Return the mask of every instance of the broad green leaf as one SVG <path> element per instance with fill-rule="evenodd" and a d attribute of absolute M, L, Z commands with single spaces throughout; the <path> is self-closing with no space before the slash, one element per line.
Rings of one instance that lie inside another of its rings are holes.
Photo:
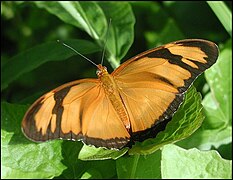
<path fill-rule="evenodd" d="M 107 42 L 106 46 L 108 59 L 110 63 L 114 69 L 120 65 L 120 60 L 125 56 L 133 42 L 134 38 L 134 28 L 135 20 L 133 12 L 129 3 L 127 2 L 98 2 L 99 5 L 103 10 L 108 20 L 111 19 L 111 24 L 109 28 L 109 34 L 107 38 Z"/>
<path fill-rule="evenodd" d="M 227 47 L 222 50 L 216 63 L 213 67 L 206 71 L 205 74 L 207 81 L 210 86 L 211 92 L 215 99 L 215 103 L 214 107 L 212 103 L 208 104 L 205 100 L 204 98 L 203 103 L 203 105 L 208 113 L 207 117 L 211 119 L 211 114 L 215 112 L 217 110 L 221 112 L 221 114 L 218 118 L 220 122 L 221 121 L 223 126 L 225 126 L 229 125 L 231 120 L 232 120 L 232 48 L 231 50 L 232 45 L 230 43 Z"/>
<path fill-rule="evenodd" d="M 177 179 L 210 179 L 216 178 L 225 179 L 232 179 L 232 161 L 228 160 L 222 159 L 218 152 L 213 150 L 209 151 L 201 151 L 195 148 L 194 149 L 186 150 L 174 145 L 170 144 L 163 147 L 162 150 L 161 173 L 163 179 L 170 179 L 168 178 Z"/>
<path fill-rule="evenodd" d="M 209 145 L 213 144 L 217 149 L 220 145 L 225 144 L 232 142 L 232 48 L 231 50 L 232 45 L 228 43 L 228 46 L 221 51 L 220 55 L 216 64 L 212 68 L 205 72 L 206 78 L 211 90 L 210 94 L 204 98 L 203 102 L 204 110 L 205 108 L 205 113 L 207 117 L 204 124 L 204 129 L 208 131 L 208 130 L 212 130 L 207 139 L 203 140 Z"/>
<path fill-rule="evenodd" d="M 8 104 L 9 103 L 2 103 L 1 116 L 1 123 L 2 127 L 1 132 L 1 165 L 2 171 L 1 178 L 11 178 L 15 179 L 28 178 L 52 178 L 61 174 L 65 167 L 61 162 L 63 158 L 61 152 L 61 141 L 57 140 L 38 144 L 31 142 L 25 138 L 21 131 L 21 123 L 24 113 L 28 106 Z"/>
<path fill-rule="evenodd" d="M 90 146 L 84 145 L 80 152 L 79 153 L 79 159 L 84 160 L 96 160 L 113 159 L 117 159 L 125 154 L 128 150 L 128 148 L 125 148 L 121 150 L 111 150 L 103 148 L 97 148 Z"/>
<path fill-rule="evenodd" d="M 97 2 L 66 2 L 36 2 L 37 6 L 47 9 L 51 13 L 58 17 L 65 22 L 73 25 L 80 28 L 88 33 L 97 42 L 103 50 L 105 45 L 107 39 L 106 52 L 107 58 L 110 63 L 114 69 L 120 65 L 120 61 L 125 55 L 133 42 L 134 36 L 134 32 L 133 28 L 135 21 L 133 13 L 130 5 L 126 2 Z M 107 23 L 110 19 L 112 20 L 109 29 L 109 33 L 108 38 L 106 33 L 108 28 Z"/>
<path fill-rule="evenodd" d="M 160 166 L 161 156 L 161 151 L 157 151 L 152 154 L 148 155 L 141 155 L 125 156 L 121 158 L 117 159 L 116 164 L 118 178 L 123 179 L 156 179 L 161 178 Z"/>
<path fill-rule="evenodd" d="M 5 64 L 4 65 L 1 70 L 2 74 L 1 84 L 2 86 L 2 90 L 6 88 L 11 82 L 17 79 L 21 75 L 27 72 L 31 71 L 41 65 L 49 61 L 57 61 L 64 60 L 72 56 L 76 55 L 76 53 L 60 44 L 61 43 L 53 42 L 49 42 L 34 47 L 23 52 L 13 57 Z M 99 49 L 95 44 L 85 40 L 68 40 L 64 42 L 71 46 L 79 52 L 83 54 L 93 53 L 99 51 Z"/>
<path fill-rule="evenodd" d="M 56 16 L 57 16 L 66 23 L 71 24 L 86 31 L 93 39 L 97 40 L 102 39 L 106 32 L 107 28 L 107 22 L 103 12 L 99 6 L 94 2 L 87 2 L 89 1 L 83 2 L 62 1 L 50 2 L 45 2 L 39 1 L 41 2 L 35 2 L 39 8 L 44 8 Z"/>
<path fill-rule="evenodd" d="M 80 142 L 67 141 L 63 141 L 62 146 L 62 154 L 64 158 L 62 161 L 63 164 L 67 166 L 67 168 L 60 177 L 61 178 L 71 179 L 84 178 L 96 178 L 94 179 L 101 178 L 108 178 L 106 179 L 112 178 L 116 176 L 115 161 L 113 160 L 102 160 L 88 161 L 84 161 L 79 159 L 80 150 L 83 148 L 83 144 Z"/>
<path fill-rule="evenodd" d="M 163 146 L 167 144 L 176 142 L 188 137 L 189 136 L 195 132 L 200 126 L 201 125 L 204 118 L 203 111 L 201 103 L 201 99 L 200 94 L 196 92 L 195 88 L 192 86 L 188 91 L 186 94 L 185 100 L 184 102 L 175 114 L 172 119 L 167 125 L 165 130 L 160 132 L 156 137 L 152 139 L 148 139 L 141 143 L 137 143 L 129 150 L 129 154 L 133 155 L 136 154 L 149 154 L 154 152 Z"/>
<path fill-rule="evenodd" d="M 205 74 L 207 81 L 210 86 L 211 92 L 205 96 L 202 103 L 204 107 L 204 111 L 206 115 L 206 119 L 205 119 L 201 128 L 196 131 L 193 135 L 179 143 L 178 144 L 185 148 L 196 147 L 202 150 L 209 150 L 213 146 L 217 148 L 222 145 L 232 142 L 232 58 L 231 60 L 232 55 L 231 44 L 228 44 L 220 53 L 220 55 L 215 65 L 205 72 Z"/>

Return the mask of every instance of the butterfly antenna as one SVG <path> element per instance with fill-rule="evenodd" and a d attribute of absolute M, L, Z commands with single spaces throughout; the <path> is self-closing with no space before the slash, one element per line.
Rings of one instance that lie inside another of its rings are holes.
<path fill-rule="evenodd" d="M 110 27 L 111 23 L 111 19 L 110 17 L 108 26 L 107 30 L 107 34 L 105 42 L 103 51 L 101 61 L 101 65 L 103 65 L 103 61 L 106 48 L 107 41 Z"/>
<path fill-rule="evenodd" d="M 59 40 L 56 41 L 58 42 L 70 49 L 85 59 L 97 67 L 98 67 L 97 64 L 92 61 L 88 58 L 83 55 L 76 50 L 70 46 Z"/>

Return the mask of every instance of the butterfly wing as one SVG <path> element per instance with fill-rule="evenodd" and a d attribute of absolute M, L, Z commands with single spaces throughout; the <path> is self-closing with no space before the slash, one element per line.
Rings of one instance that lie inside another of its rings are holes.
<path fill-rule="evenodd" d="M 51 139 L 64 139 L 81 140 L 87 144 L 94 145 L 98 147 L 117 148 L 121 148 L 127 144 L 130 136 L 105 93 L 100 84 L 100 81 L 96 79 L 84 79 L 65 84 L 51 91 L 40 98 L 31 106 L 25 115 L 22 122 L 22 129 L 25 135 L 30 139 L 36 141 L 45 141 Z"/>
<path fill-rule="evenodd" d="M 205 40 L 194 39 L 184 40 L 178 41 L 156 48 L 147 51 L 132 58 L 124 63 L 113 72 L 112 74 L 119 88 L 119 92 L 129 115 L 133 135 L 138 133 L 136 132 L 142 132 L 149 128 L 155 127 L 158 123 L 169 119 L 179 107 L 183 100 L 183 93 L 188 89 L 195 79 L 198 76 L 205 70 L 216 62 L 218 55 L 218 47 L 213 43 Z"/>

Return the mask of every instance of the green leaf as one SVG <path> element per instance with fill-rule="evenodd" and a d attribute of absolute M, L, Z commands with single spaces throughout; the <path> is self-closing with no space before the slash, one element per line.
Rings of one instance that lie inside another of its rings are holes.
<path fill-rule="evenodd" d="M 49 61 L 57 61 L 64 60 L 72 56 L 76 55 L 76 53 L 65 47 L 59 43 L 55 42 L 49 42 L 34 47 L 23 52 L 11 58 L 7 63 L 3 65 L 1 70 L 2 72 L 2 78 L 1 80 L 2 90 L 6 88 L 13 81 L 17 79 L 21 75 L 27 72 L 31 71 L 41 65 Z M 83 54 L 86 54 L 95 52 L 99 51 L 99 48 L 94 44 L 88 41 L 84 40 L 68 40 L 64 42 L 71 46 L 79 52 Z"/>
<path fill-rule="evenodd" d="M 207 1 L 207 2 L 218 18 L 224 27 L 231 37 L 232 37 L 232 14 L 231 12 L 224 2 L 225 1 L 221 1 L 215 2 Z"/>
<path fill-rule="evenodd" d="M 227 144 L 232 142 L 232 102 L 232 48 L 231 50 L 232 45 L 228 44 L 221 52 L 217 62 L 212 68 L 205 72 L 205 74 L 208 84 L 210 85 L 211 91 L 203 100 L 203 104 L 207 118 L 205 122 L 204 127 L 207 131 L 210 129 L 212 130 L 207 139 L 206 140 L 210 145 L 214 145 L 217 149 L 221 144 Z"/>
<path fill-rule="evenodd" d="M 201 128 L 196 131 L 193 135 L 179 143 L 178 144 L 185 148 L 196 147 L 202 150 L 209 150 L 213 146 L 217 148 L 222 145 L 232 142 L 232 61 L 231 59 L 232 55 L 231 44 L 227 44 L 221 52 L 219 57 L 215 65 L 206 71 L 205 74 L 207 81 L 210 86 L 211 92 L 205 96 L 202 103 L 204 107 L 204 111 L 206 115 L 206 119 L 205 119 Z"/>
<path fill-rule="evenodd" d="M 196 92 L 196 89 L 192 86 L 188 91 L 186 94 L 185 100 L 184 102 L 175 114 L 172 119 L 167 125 L 165 130 L 160 132 L 156 137 L 152 139 L 148 139 L 141 143 L 137 142 L 129 151 L 129 154 L 133 155 L 136 154 L 149 154 L 154 152 L 163 146 L 167 144 L 176 142 L 185 138 L 186 138 L 195 132 L 200 126 L 201 125 L 204 118 L 202 109 L 201 100 L 200 94 Z"/>
<path fill-rule="evenodd" d="M 69 1 L 65 2 L 64 1 L 50 2 L 43 2 L 39 1 L 41 2 L 35 2 L 39 8 L 44 8 L 56 16 L 57 16 L 66 23 L 71 24 L 87 32 L 93 39 L 98 40 L 103 38 L 106 32 L 107 23 L 103 12 L 99 6 L 94 2 L 73 2 Z"/>
<path fill-rule="evenodd" d="M 128 51 L 133 42 L 134 36 L 134 28 L 135 19 L 130 5 L 126 2 L 120 2 L 122 3 L 114 2 L 97 2 L 99 3 L 91 2 L 45 2 L 35 2 L 39 7 L 47 9 L 51 13 L 57 16 L 62 20 L 67 23 L 71 24 L 84 30 L 104 49 L 105 42 L 107 37 L 106 51 L 108 58 L 107 58 L 110 63 L 114 69 L 120 65 L 120 61 L 125 55 Z M 112 22 L 109 28 L 109 34 L 106 38 L 107 26 L 107 21 L 105 20 L 110 20 L 111 18 Z"/>
<path fill-rule="evenodd" d="M 232 161 L 228 160 L 222 159 L 218 152 L 213 150 L 209 151 L 200 151 L 196 148 L 188 150 L 185 150 L 177 146 L 171 144 L 163 147 L 162 149 L 161 172 L 163 179 L 170 179 L 168 178 L 177 179 L 210 179 L 214 178 L 232 179 Z"/>
<path fill-rule="evenodd" d="M 121 158 L 119 158 L 116 162 L 116 166 L 117 170 L 118 178 L 123 179 L 146 179 L 156 179 L 161 178 L 160 166 L 161 156 L 161 151 L 157 151 L 152 154 L 148 155 L 141 155 L 125 156 Z"/>
<path fill-rule="evenodd" d="M 113 159 L 117 159 L 125 154 L 128 150 L 128 148 L 125 148 L 121 150 L 110 150 L 103 148 L 97 148 L 90 146 L 84 145 L 80 152 L 79 153 L 79 159 L 84 160 L 98 160 Z"/>
<path fill-rule="evenodd" d="M 60 177 L 61 178 L 71 179 L 86 178 L 105 178 L 107 179 L 112 178 L 117 175 L 116 174 L 115 165 L 116 165 L 114 160 L 104 160 L 88 161 L 84 161 L 79 159 L 80 150 L 82 149 L 83 145 L 81 142 L 67 141 L 63 141 L 62 146 L 62 154 L 64 158 L 63 161 L 62 159 L 63 164 L 67 166 L 67 168 Z"/>
<path fill-rule="evenodd" d="M 107 42 L 106 47 L 108 54 L 108 59 L 110 63 L 114 69 L 120 65 L 120 60 L 125 56 L 133 42 L 134 38 L 134 28 L 135 20 L 133 12 L 129 3 L 125 2 L 98 2 L 99 5 L 103 10 L 105 14 L 107 19 L 112 19 L 111 24 L 109 28 L 109 35 L 107 38 Z"/>
<path fill-rule="evenodd" d="M 30 143 L 24 136 L 21 131 L 21 121 L 23 117 L 24 113 L 28 106 L 19 105 L 15 105 L 7 103 L 2 103 L 1 123 L 2 127 L 1 132 L 1 152 L 2 150 L 1 159 L 2 171 L 1 178 L 11 178 L 15 179 L 28 178 L 52 178 L 61 174 L 65 167 L 60 161 L 63 159 L 61 153 L 61 141 L 51 141 L 43 143 L 38 144 L 34 143 Z"/>
<path fill-rule="evenodd" d="M 207 112 L 208 110 L 209 112 L 209 116 L 217 110 L 221 111 L 221 115 L 217 118 L 222 122 L 223 126 L 225 126 L 229 125 L 229 124 L 232 119 L 232 45 L 228 44 L 221 52 L 219 57 L 215 65 L 211 68 L 205 72 L 205 74 L 207 81 L 210 86 L 211 90 L 211 94 L 215 97 L 215 105 L 211 104 L 210 105 L 205 102 L 205 98 L 203 101 L 203 104 Z"/>

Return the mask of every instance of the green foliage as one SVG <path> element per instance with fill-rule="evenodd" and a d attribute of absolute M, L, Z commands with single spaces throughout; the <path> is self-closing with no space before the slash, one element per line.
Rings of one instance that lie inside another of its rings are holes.
<path fill-rule="evenodd" d="M 60 43 L 54 42 L 48 42 L 50 43 L 45 43 L 38 46 L 36 46 L 17 55 L 12 58 L 6 63 L 3 65 L 2 70 L 2 87 L 0 88 L 4 89 L 13 81 L 17 79 L 21 75 L 25 73 L 29 72 L 43 64 L 50 61 L 60 61 L 68 58 L 75 55 L 76 54 L 72 51 L 68 49 L 63 47 Z M 83 54 L 92 53 L 93 53 L 99 50 L 98 46 L 97 46 L 91 42 L 84 40 L 70 40 L 68 41 L 63 41 L 68 44 L 69 44 L 79 52 Z M 25 64 L 29 64 L 26 67 Z"/>
<path fill-rule="evenodd" d="M 160 178 L 167 179 L 183 179 L 188 179 L 197 178 L 195 179 L 204 178 L 223 178 L 230 179 L 232 175 L 231 171 L 232 161 L 222 159 L 220 155 L 215 151 L 201 151 L 195 148 L 188 150 L 183 149 L 175 145 L 170 144 L 168 145 L 164 145 L 162 149 L 157 151 L 152 154 L 144 156 L 136 155 L 125 157 L 120 158 L 116 161 L 116 165 L 119 178 L 141 178 L 156 179 Z"/>
<path fill-rule="evenodd" d="M 162 149 L 161 166 L 162 178 L 167 179 L 173 178 L 190 179 L 190 178 L 197 179 L 202 179 L 200 178 L 207 179 L 216 178 L 227 179 L 231 179 L 232 177 L 231 166 L 232 168 L 232 161 L 222 159 L 220 155 L 216 151 L 210 150 L 212 151 L 201 151 L 195 148 L 189 150 L 185 150 L 177 146 L 171 144 L 163 147 Z"/>
<path fill-rule="evenodd" d="M 210 6 L 215 13 L 218 18 L 231 37 L 232 37 L 232 14 L 230 10 L 226 5 L 227 4 L 223 4 L 225 3 L 221 1 L 217 2 L 214 2 L 208 1 L 209 6 Z"/>
<path fill-rule="evenodd" d="M 23 137 L 21 130 L 21 120 L 28 106 L 18 105 L 13 105 L 6 103 L 1 104 L 2 109 L 1 120 L 1 148 L 2 152 L 1 157 L 2 178 L 52 178 L 61 174 L 66 167 L 62 164 L 61 160 L 63 159 L 61 152 L 61 145 L 62 141 L 51 141 L 39 144 L 33 143 Z"/>
<path fill-rule="evenodd" d="M 1 147 L 2 153 L 1 158 L 2 178 L 64 178 L 68 179 L 77 178 L 213 178 L 232 178 L 230 149 L 232 138 L 232 99 L 232 71 L 231 64 L 232 51 L 231 36 L 232 30 L 230 22 L 231 16 L 231 5 L 220 1 L 221 8 L 212 2 L 130 2 L 56 2 L 2 2 L 1 14 L 3 23 L 2 36 L 4 43 L 1 55 L 1 70 L 2 76 L 1 83 L 2 99 L 1 118 Z M 176 40 L 188 38 L 201 38 L 211 40 L 220 46 L 220 56 L 216 64 L 205 72 L 205 76 L 199 77 L 192 88 L 187 92 L 185 100 L 164 131 L 160 132 L 155 138 L 136 143 L 131 149 L 125 148 L 119 151 L 93 147 L 84 145 L 80 142 L 56 140 L 43 143 L 35 143 L 26 139 L 21 131 L 21 122 L 24 114 L 29 106 L 19 104 L 31 103 L 44 93 L 57 86 L 70 81 L 86 77 L 94 77 L 95 69 L 87 62 L 70 50 L 55 41 L 59 38 L 81 53 L 86 55 L 96 63 L 100 62 L 107 35 L 108 22 L 111 18 L 111 23 L 106 45 L 106 58 L 105 65 L 114 69 L 123 61 L 139 53 L 155 46 Z M 202 93 L 203 97 L 202 103 L 199 94 L 196 89 Z M 170 145 L 175 142 L 178 146 Z"/>
<path fill-rule="evenodd" d="M 78 158 L 80 154 L 80 151 L 84 148 L 81 146 L 83 146 L 81 142 L 65 141 L 64 141 L 62 145 L 62 152 L 63 158 L 62 163 L 68 168 L 63 171 L 63 172 L 59 178 L 71 179 L 88 178 L 98 178 L 102 179 L 103 178 L 107 179 L 112 178 L 115 176 L 116 172 L 116 162 L 113 160 L 105 160 L 83 161 Z"/>
<path fill-rule="evenodd" d="M 82 160 L 96 160 L 113 159 L 117 159 L 125 154 L 128 150 L 128 148 L 122 148 L 124 149 L 117 151 L 119 150 L 108 150 L 104 148 L 97 148 L 90 146 L 84 145 L 82 149 L 80 150 L 78 158 Z"/>
<path fill-rule="evenodd" d="M 161 166 L 161 152 L 160 150 L 145 156 L 135 155 L 127 156 L 120 158 L 116 161 L 117 173 L 119 178 L 136 179 L 156 179 L 161 178 L 161 174 L 160 170 Z"/>
<path fill-rule="evenodd" d="M 108 3 L 82 2 L 37 2 L 36 3 L 39 7 L 47 9 L 51 13 L 57 16 L 62 20 L 67 23 L 71 24 L 87 32 L 99 45 L 103 47 L 106 38 L 107 22 L 110 19 L 112 19 L 111 25 L 109 30 L 109 34 L 106 46 L 106 49 L 109 57 L 108 58 L 114 69 L 119 65 L 121 60 L 127 52 L 133 41 L 133 26 L 135 22 L 133 14 L 131 8 L 129 4 L 124 2 L 120 3 L 110 2 Z"/>
<path fill-rule="evenodd" d="M 60 19 L 66 23 L 73 25 L 85 31 L 94 39 L 102 39 L 104 36 L 106 32 L 107 23 L 106 18 L 102 9 L 94 2 L 61 2 L 57 1 L 59 2 L 35 2 L 38 7 L 43 8 L 44 8 L 52 14 L 59 17 Z"/>

